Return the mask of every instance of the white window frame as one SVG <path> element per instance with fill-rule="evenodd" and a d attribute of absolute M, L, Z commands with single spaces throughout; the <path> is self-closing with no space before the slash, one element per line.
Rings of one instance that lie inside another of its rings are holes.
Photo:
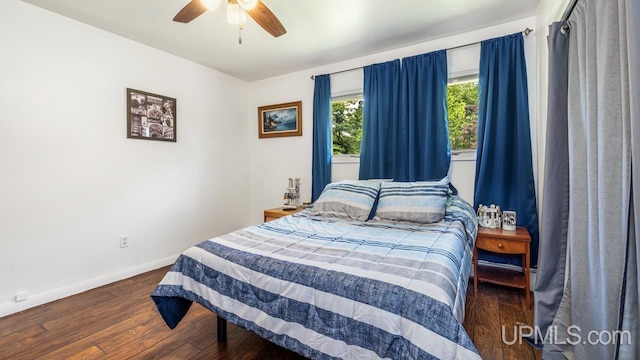
<path fill-rule="evenodd" d="M 332 154 L 332 164 L 360 164 L 360 154 Z M 362 90 L 356 90 L 352 91 L 344 92 L 338 94 L 332 95 L 331 102 L 350 99 L 361 97 L 364 99 L 364 95 Z M 332 149 L 333 147 L 333 136 L 332 138 Z"/>
<path fill-rule="evenodd" d="M 462 73 L 454 74 L 450 74 L 447 85 L 448 86 L 452 84 L 469 82 L 479 80 L 479 73 L 476 71 L 467 71 Z M 451 161 L 476 161 L 477 149 L 466 149 L 464 150 L 451 150 Z"/>

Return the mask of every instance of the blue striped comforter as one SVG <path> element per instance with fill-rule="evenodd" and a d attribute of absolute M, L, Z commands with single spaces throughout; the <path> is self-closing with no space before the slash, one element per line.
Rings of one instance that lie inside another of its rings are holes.
<path fill-rule="evenodd" d="M 470 206 L 455 196 L 449 196 L 445 220 L 435 224 L 394 223 L 373 221 L 359 222 L 311 217 L 306 211 L 263 224 L 242 229 L 201 243 L 185 251 L 153 292 L 152 297 L 170 328 L 175 327 L 195 300 L 222 317 L 275 343 L 313 359 L 433 359 L 475 359 L 479 357 L 463 326 L 465 296 L 476 229 L 474 213 Z"/>

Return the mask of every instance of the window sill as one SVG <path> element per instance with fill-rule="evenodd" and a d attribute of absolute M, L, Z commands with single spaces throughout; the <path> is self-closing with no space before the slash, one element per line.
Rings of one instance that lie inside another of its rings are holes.
<path fill-rule="evenodd" d="M 332 164 L 359 164 L 360 160 L 360 158 L 358 154 L 353 154 L 355 155 L 333 155 L 332 158 Z"/>
<path fill-rule="evenodd" d="M 452 150 L 451 153 L 451 161 L 476 161 L 476 151 L 475 149 L 473 150 Z"/>
<path fill-rule="evenodd" d="M 451 152 L 451 162 L 464 161 L 476 161 L 476 150 L 456 150 Z M 359 155 L 356 154 L 352 155 L 332 155 L 332 164 L 359 164 L 360 160 Z"/>

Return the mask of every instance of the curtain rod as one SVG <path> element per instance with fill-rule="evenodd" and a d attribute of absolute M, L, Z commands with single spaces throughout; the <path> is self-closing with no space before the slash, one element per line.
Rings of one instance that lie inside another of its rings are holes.
<path fill-rule="evenodd" d="M 475 42 L 457 46 L 450 48 L 444 49 L 449 51 L 457 49 L 471 46 L 476 45 L 481 43 L 481 41 L 477 41 L 479 42 Z M 356 67 L 352 68 L 328 73 L 328 75 L 332 75 L 347 72 L 356 70 L 364 68 L 361 66 L 358 67 Z M 534 30 L 527 27 L 522 33 L 526 36 L 528 36 L 531 32 L 535 31 Z M 311 75 L 310 80 L 314 80 L 316 75 Z M 573 0 L 576 1 L 578 0 Z"/>
<path fill-rule="evenodd" d="M 562 21 L 567 21 L 571 14 L 575 8 L 577 4 L 578 0 L 571 0 L 568 5 L 562 17 Z"/>

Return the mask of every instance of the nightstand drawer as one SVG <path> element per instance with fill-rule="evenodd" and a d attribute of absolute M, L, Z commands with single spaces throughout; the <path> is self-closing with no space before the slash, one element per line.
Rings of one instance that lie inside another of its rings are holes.
<path fill-rule="evenodd" d="M 516 241 L 481 237 L 476 238 L 476 246 L 480 249 L 489 251 L 497 253 L 510 254 L 522 254 L 526 252 L 529 245 L 529 243 L 525 242 L 520 242 Z"/>
<path fill-rule="evenodd" d="M 515 231 L 498 228 L 487 228 L 479 227 L 475 244 L 473 257 L 474 275 L 474 294 L 477 294 L 479 281 L 487 282 L 524 289 L 526 298 L 527 307 L 531 308 L 530 276 L 529 272 L 530 262 L 530 245 L 531 239 L 527 229 L 524 227 L 517 227 Z M 508 254 L 518 254 L 522 256 L 522 272 L 507 270 L 478 264 L 478 249 L 495 253 Z"/>

